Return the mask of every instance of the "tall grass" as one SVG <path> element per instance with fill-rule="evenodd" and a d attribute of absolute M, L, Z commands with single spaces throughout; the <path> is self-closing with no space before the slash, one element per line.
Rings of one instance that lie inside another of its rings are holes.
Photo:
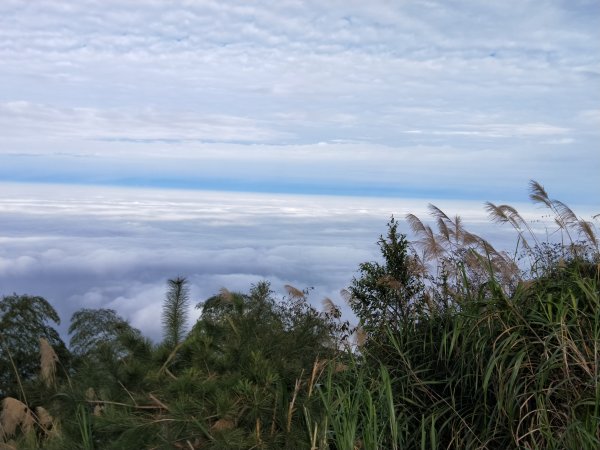
<path fill-rule="evenodd" d="M 348 373 L 336 376 L 331 369 L 320 393 L 326 415 L 322 420 L 321 432 L 325 437 L 318 448 L 355 449 L 395 448 L 436 449 L 595 449 L 600 448 L 600 256 L 593 224 L 580 218 L 562 202 L 551 199 L 540 184 L 531 182 L 531 199 L 550 209 L 562 238 L 557 242 L 543 242 L 516 210 L 508 205 L 486 204 L 490 217 L 497 222 L 510 224 L 516 231 L 521 263 L 465 229 L 460 217 L 451 218 L 435 206 L 430 207 L 437 230 L 413 215 L 408 216 L 409 223 L 418 238 L 414 257 L 405 257 L 406 263 L 421 262 L 413 270 L 414 277 L 422 273 L 424 295 L 401 298 L 402 286 L 397 289 L 399 301 L 409 302 L 414 312 L 400 321 L 387 322 L 383 333 L 371 334 L 359 353 L 351 352 L 348 356 L 353 362 Z"/>
<path fill-rule="evenodd" d="M 535 287 L 521 288 L 509 299 L 497 288 L 493 298 L 475 302 L 456 315 L 430 317 L 413 322 L 401 330 L 388 330 L 385 364 L 372 366 L 373 360 L 364 355 L 344 374 L 336 376 L 331 369 L 320 393 L 327 416 L 324 422 L 329 424 L 330 440 L 319 448 L 353 449 L 358 448 L 485 449 L 508 448 L 543 449 L 600 449 L 600 391 L 599 387 L 600 298 L 597 279 L 587 279 L 573 272 L 573 288 L 557 293 L 537 292 Z"/>

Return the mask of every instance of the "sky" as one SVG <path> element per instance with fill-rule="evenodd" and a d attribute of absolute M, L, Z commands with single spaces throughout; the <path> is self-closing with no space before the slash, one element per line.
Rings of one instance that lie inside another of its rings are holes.
<path fill-rule="evenodd" d="M 599 213 L 600 174 L 600 2 L 582 0 L 548 1 L 271 1 L 42 1 L 2 0 L 0 8 L 0 296 L 16 292 L 46 296 L 67 319 L 78 307 L 113 307 L 153 337 L 160 337 L 160 307 L 168 277 L 188 276 L 197 302 L 225 286 L 243 290 L 262 278 L 270 279 L 278 292 L 286 282 L 301 288 L 313 286 L 315 301 L 348 285 L 360 262 L 378 257 L 375 243 L 391 214 L 424 211 L 428 202 L 441 204 L 483 226 L 483 201 L 525 203 L 529 179 L 540 181 L 555 196 L 589 215 Z M 492 226 L 481 230 L 503 239 Z"/>

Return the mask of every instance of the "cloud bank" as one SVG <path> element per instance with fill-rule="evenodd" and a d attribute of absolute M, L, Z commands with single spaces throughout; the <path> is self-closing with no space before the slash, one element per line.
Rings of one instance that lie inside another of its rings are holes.
<path fill-rule="evenodd" d="M 361 262 L 380 259 L 375 241 L 386 231 L 385 224 L 392 214 L 401 219 L 409 212 L 427 218 L 427 204 L 422 199 L 410 200 L 226 193 L 172 190 L 150 190 L 44 185 L 0 184 L 0 296 L 16 292 L 44 296 L 53 303 L 65 322 L 79 308 L 113 308 L 155 339 L 161 338 L 160 313 L 168 279 L 183 275 L 191 281 L 193 304 L 216 294 L 221 287 L 246 292 L 252 284 L 264 279 L 271 281 L 273 289 L 280 295 L 285 294 L 284 285 L 291 284 L 301 289 L 313 287 L 310 299 L 316 306 L 326 296 L 342 304 L 339 291 L 349 285 Z M 434 202 L 449 214 L 461 214 L 469 230 L 481 234 L 503 248 L 514 250 L 515 237 L 511 229 L 490 225 L 482 204 L 477 202 L 441 200 Z M 518 208 L 526 218 L 538 218 L 541 213 L 534 208 L 520 204 Z M 593 212 L 577 211 L 587 218 Z"/>
<path fill-rule="evenodd" d="M 598 105 L 600 101 L 600 33 L 595 23 L 600 7 L 595 1 L 509 1 L 493 4 L 468 1 L 363 2 L 355 1 L 306 2 L 184 1 L 4 1 L 0 6 L 0 104 L 0 180 L 174 187 L 223 190 L 351 195 L 445 197 L 481 199 L 481 195 L 514 199 L 531 177 L 565 192 L 565 200 L 594 203 L 598 187 L 593 176 L 600 170 Z"/>

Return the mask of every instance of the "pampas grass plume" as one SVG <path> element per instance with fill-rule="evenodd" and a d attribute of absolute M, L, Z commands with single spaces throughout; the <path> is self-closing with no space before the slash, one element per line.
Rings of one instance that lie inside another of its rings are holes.
<path fill-rule="evenodd" d="M 286 285 L 284 286 L 290 296 L 291 297 L 295 299 L 304 299 L 305 297 L 305 293 L 291 285 Z"/>
<path fill-rule="evenodd" d="M 54 385 L 55 381 L 56 367 L 56 363 L 58 362 L 58 358 L 54 350 L 45 338 L 40 338 L 39 341 L 40 347 L 41 365 L 41 369 L 40 376 L 46 387 L 50 387 Z"/>
<path fill-rule="evenodd" d="M 0 430 L 4 441 L 5 439 L 14 435 L 18 425 L 26 432 L 30 431 L 32 429 L 34 421 L 33 417 L 28 407 L 24 403 L 17 399 L 10 397 L 6 397 L 2 402 L 2 412 L 0 415 Z"/>

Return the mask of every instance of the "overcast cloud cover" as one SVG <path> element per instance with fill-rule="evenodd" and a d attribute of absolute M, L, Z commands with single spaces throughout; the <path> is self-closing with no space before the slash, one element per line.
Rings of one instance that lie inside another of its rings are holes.
<path fill-rule="evenodd" d="M 272 1 L 37 1 L 2 0 L 0 12 L 0 295 L 16 291 L 45 295 L 66 315 L 78 307 L 112 306 L 158 337 L 157 309 L 164 294 L 165 279 L 181 273 L 190 277 L 197 299 L 225 286 L 242 289 L 265 276 L 275 283 L 315 286 L 320 296 L 336 292 L 349 281 L 358 262 L 375 257 L 373 245 L 391 213 L 401 214 L 443 199 L 453 213 L 468 214 L 484 201 L 517 202 L 524 200 L 528 179 L 540 180 L 553 195 L 590 213 L 598 213 L 600 158 L 600 4 L 597 0 L 533 1 Z"/>

